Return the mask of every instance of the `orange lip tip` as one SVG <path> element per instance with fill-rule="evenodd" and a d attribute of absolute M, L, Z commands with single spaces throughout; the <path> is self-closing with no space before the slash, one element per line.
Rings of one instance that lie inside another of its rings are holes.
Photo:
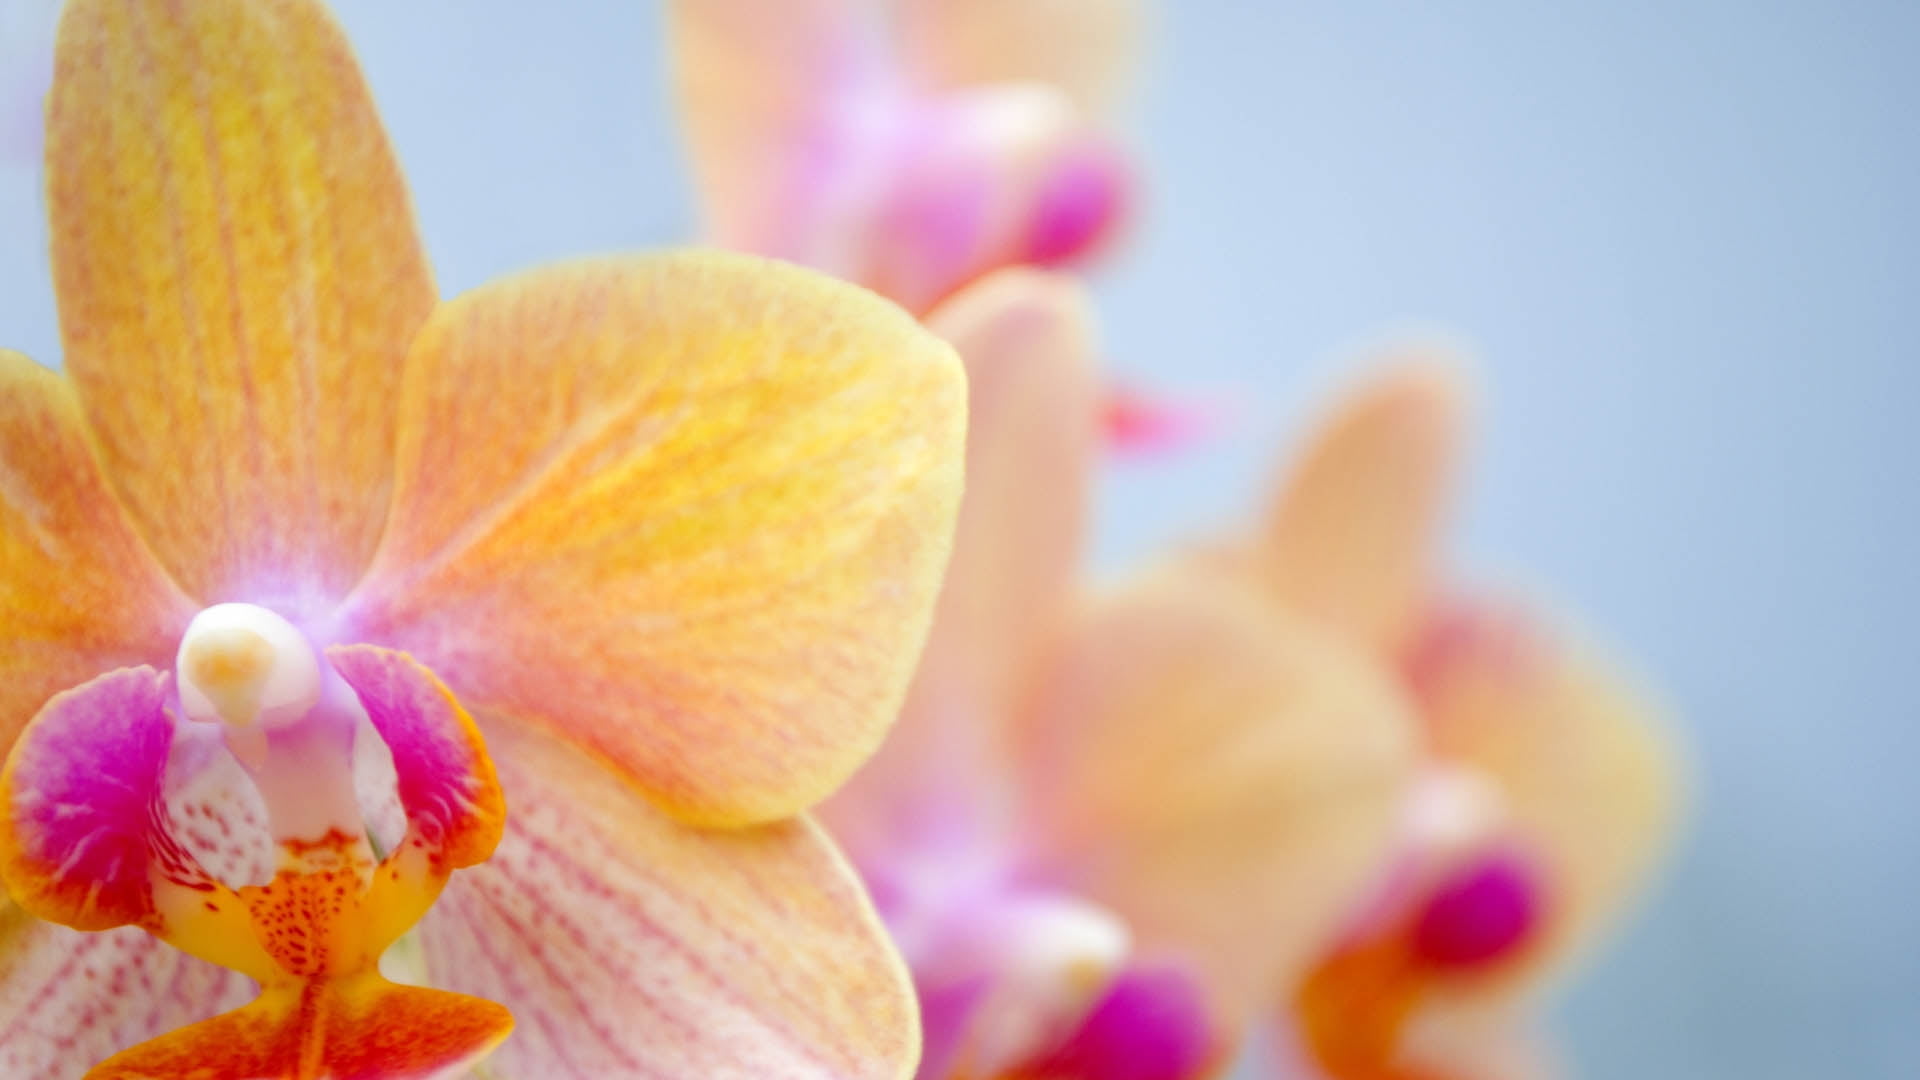
<path fill-rule="evenodd" d="M 85 1080 L 138 1080 L 158 1076 L 191 1076 L 201 1080 L 249 1080 L 260 1077 L 314 1078 L 332 1076 L 412 1080 L 457 1075 L 498 1047 L 513 1030 L 513 1016 L 499 1004 L 454 993 L 389 983 L 373 974 L 345 980 L 318 981 L 299 988 L 266 993 L 247 1006 L 173 1032 L 115 1055 L 88 1071 Z"/>

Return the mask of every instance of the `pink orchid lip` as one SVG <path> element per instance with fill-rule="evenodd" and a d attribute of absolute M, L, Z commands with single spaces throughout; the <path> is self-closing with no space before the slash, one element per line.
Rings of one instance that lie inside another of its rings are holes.
<path fill-rule="evenodd" d="M 513 1026 L 505 1008 L 461 995 L 389 983 L 378 972 L 379 957 L 431 907 L 452 871 L 487 859 L 500 838 L 505 805 L 476 727 L 433 674 L 403 654 L 364 645 L 319 650 L 288 620 L 252 604 L 223 604 L 202 611 L 183 633 L 175 672 L 144 666 L 117 669 L 53 697 L 16 739 L 0 781 L 0 875 L 23 910 L 83 931 L 135 926 L 185 952 L 245 975 L 260 987 L 256 1001 L 122 1050 L 99 1067 L 99 1075 L 176 1075 L 182 1061 L 208 1062 L 221 1075 L 292 1075 L 291 1055 L 319 1054 L 322 1070 L 363 1076 L 372 1057 L 402 1076 L 468 1062 L 496 1047 Z M 363 728 L 387 747 L 406 831 L 389 853 L 375 854 L 356 782 L 355 743 Z M 247 839 L 272 839 L 279 855 L 268 881 L 233 881 Z M 248 807 L 213 793 L 251 788 L 266 813 L 265 827 Z M 229 777 L 205 735 L 216 726 L 237 769 Z M 222 835 L 214 851 L 191 825 L 196 808 Z M 176 806 L 182 769 L 209 771 L 183 778 L 205 801 Z"/>
<path fill-rule="evenodd" d="M 969 1075 L 1002 1075 L 1067 1038 L 1101 999 L 1132 948 L 1127 927 L 1109 913 L 1074 896 L 1021 882 L 1007 861 L 991 850 L 962 848 L 938 856 L 922 851 L 866 874 L 889 929 L 911 968 L 923 1012 L 925 1060 L 918 1076 L 938 1079 L 957 1068 Z"/>
<path fill-rule="evenodd" d="M 1511 958 L 1529 943 L 1543 920 L 1544 901 L 1538 869 L 1517 852 L 1500 850 L 1453 871 L 1429 892 L 1411 928 L 1411 945 L 1416 956 L 1435 969 L 1449 971 L 1477 971 Z"/>
<path fill-rule="evenodd" d="M 1037 192 L 1025 239 L 1025 261 L 1044 266 L 1059 266 L 1084 260 L 1106 244 L 1126 216 L 1134 182 L 1124 156 L 1104 139 L 1089 136 L 1069 148 L 1052 167 Z"/>
<path fill-rule="evenodd" d="M 1186 1080 L 1205 1075 L 1219 1056 L 1200 982 L 1181 965 L 1162 961 L 1137 963 L 1121 974 L 1069 1038 L 1030 1067 L 1035 1074 L 1058 1080 Z"/>
<path fill-rule="evenodd" d="M 20 902 L 54 920 L 90 930 L 134 923 L 191 952 L 197 942 L 230 959 L 237 956 L 221 938 L 235 927 L 204 925 L 216 894 L 264 919 L 276 883 L 284 894 L 298 879 L 317 878 L 374 906 L 398 889 L 420 892 L 393 911 L 428 904 L 448 870 L 484 859 L 498 836 L 502 806 L 477 730 L 431 673 L 405 656 L 368 646 L 337 646 L 322 652 L 287 619 L 254 604 L 226 603 L 203 609 L 184 630 L 174 672 L 145 667 L 119 669 L 55 697 L 14 743 L 7 772 L 6 872 Z M 267 817 L 258 839 L 270 839 L 280 853 L 272 884 L 227 881 L 201 864 L 197 850 L 183 844 L 167 802 L 173 770 L 211 768 L 214 730 L 241 771 L 230 783 L 251 787 Z M 408 850 L 384 861 L 375 856 L 357 778 L 356 745 L 364 735 L 384 745 L 409 833 Z M 253 952 L 234 965 L 259 979 L 277 969 L 298 977 L 336 973 L 331 968 L 308 971 L 304 960 Z M 270 912 L 281 924 L 313 918 L 317 934 L 340 919 L 359 919 L 355 906 L 324 913 Z M 373 934 L 334 958 L 350 974 L 385 948 Z M 108 860 L 72 859 L 62 853 L 99 848 L 120 852 Z"/>

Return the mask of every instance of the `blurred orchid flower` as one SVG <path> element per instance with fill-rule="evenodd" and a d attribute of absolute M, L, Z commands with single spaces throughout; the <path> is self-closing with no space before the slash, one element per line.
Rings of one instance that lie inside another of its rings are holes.
<path fill-rule="evenodd" d="M 893 716 L 932 608 L 959 493 L 964 382 L 953 352 L 894 307 L 825 277 L 739 255 L 691 254 L 576 261 L 438 301 L 398 169 L 347 44 L 323 8 L 306 0 L 74 0 L 60 25 L 45 158 L 66 375 L 0 355 L 0 738 L 0 873 L 18 907 L 0 912 L 0 1075 L 68 1077 L 121 1046 L 91 1077 L 422 1077 L 458 1071 L 520 1029 L 488 1062 L 489 1075 L 533 1078 L 898 1077 L 919 1053 L 910 985 L 855 879 L 803 812 L 869 754 Z M 389 945 L 422 917 L 411 962 L 441 990 L 388 982 L 376 966 Z"/>
<path fill-rule="evenodd" d="M 1425 764 L 1406 807 L 1397 865 L 1336 947 L 1301 984 L 1288 1009 L 1289 1038 L 1321 1073 L 1342 1080 L 1497 1080 L 1548 1075 L 1551 1069 L 1529 1026 L 1526 1008 L 1548 978 L 1587 945 L 1648 873 L 1673 825 L 1677 785 L 1675 755 L 1651 706 L 1606 664 L 1517 607 L 1489 598 L 1445 599 L 1435 583 L 1435 539 L 1465 427 L 1460 381 L 1451 363 L 1420 355 L 1392 363 L 1336 410 L 1278 491 L 1258 536 L 1217 563 L 1266 593 L 1279 608 L 1307 615 L 1369 650 L 1400 677 L 1420 708 Z"/>
<path fill-rule="evenodd" d="M 938 308 L 928 325 L 958 346 L 969 373 L 968 481 L 952 563 L 925 653 L 900 720 L 875 759 L 821 810 L 867 881 L 916 978 L 927 1039 L 920 1077 L 1177 1080 L 1215 1074 L 1282 979 L 1303 972 L 1367 883 L 1390 845 L 1399 795 L 1411 765 L 1411 715 L 1388 679 L 1363 655 L 1240 589 L 1171 566 L 1087 595 L 1077 585 L 1077 567 L 1101 416 L 1089 317 L 1079 287 L 1046 272 L 1014 268 L 985 279 Z"/>
<path fill-rule="evenodd" d="M 1058 266 L 1083 260 L 1111 240 L 1125 218 L 1133 182 L 1124 155 L 1103 125 L 1133 61 L 1138 17 L 1134 0 L 689 0 L 669 5 L 675 77 L 709 236 L 723 245 L 809 264 L 877 290 L 919 313 L 993 269 L 1015 265 Z"/>

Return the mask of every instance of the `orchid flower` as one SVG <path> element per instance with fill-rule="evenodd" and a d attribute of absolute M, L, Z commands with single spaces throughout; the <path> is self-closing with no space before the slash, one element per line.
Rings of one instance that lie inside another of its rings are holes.
<path fill-rule="evenodd" d="M 969 375 L 968 481 L 949 575 L 904 713 L 876 758 L 821 810 L 867 881 L 915 976 L 927 1039 L 921 1078 L 1178 1080 L 1215 1074 L 1281 979 L 1304 970 L 1386 855 L 1402 784 L 1411 765 L 1411 715 L 1390 682 L 1367 657 L 1245 592 L 1165 567 L 1108 589 L 1082 589 L 1076 571 L 1098 438 L 1100 395 L 1086 304 L 1077 285 L 1044 272 L 1015 268 L 982 280 L 936 310 L 928 324 L 958 346 Z"/>
<path fill-rule="evenodd" d="M 1132 63 L 1137 17 L 1133 0 L 688 0 L 669 3 L 675 77 L 708 235 L 724 246 L 803 262 L 876 289 L 918 313 L 995 268 L 1017 265 L 1059 266 L 1083 260 L 1107 244 L 1124 221 L 1132 184 L 1124 156 L 1103 125 Z"/>
<path fill-rule="evenodd" d="M 0 1076 L 104 1077 L 425 1077 L 459 1072 L 493 1048 L 488 1077 L 895 1078 L 911 1069 L 919 1048 L 910 984 L 852 873 L 803 814 L 871 753 L 896 710 L 932 609 L 958 497 L 965 390 L 953 352 L 893 306 L 822 276 L 745 256 L 693 253 L 570 262 L 438 300 L 397 166 L 348 46 L 324 9 L 308 0 L 73 0 L 60 25 L 45 149 L 65 374 L 0 353 L 0 746 L 0 875 L 17 907 L 0 912 Z"/>
<path fill-rule="evenodd" d="M 1462 388 L 1450 362 L 1418 355 L 1395 361 L 1336 410 L 1281 486 L 1257 535 L 1217 562 L 1286 610 L 1302 613 L 1370 651 L 1399 677 L 1420 708 L 1424 764 L 1405 811 L 1397 865 L 1331 951 L 1291 997 L 1284 1033 L 1313 1067 L 1280 1075 L 1323 1075 L 1340 1080 L 1493 1080 L 1548 1075 L 1547 1057 L 1526 1020 L 1528 1003 L 1584 948 L 1647 875 L 1672 825 L 1676 785 L 1675 754 L 1651 705 L 1607 663 L 1517 605 L 1489 597 L 1450 598 L 1436 583 L 1434 540 L 1465 428 Z"/>

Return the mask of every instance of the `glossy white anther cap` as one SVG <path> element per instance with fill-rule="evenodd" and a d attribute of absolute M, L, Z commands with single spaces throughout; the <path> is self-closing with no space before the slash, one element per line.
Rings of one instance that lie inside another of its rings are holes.
<path fill-rule="evenodd" d="M 1466 766 L 1436 765 L 1425 770 L 1412 787 L 1406 809 L 1406 828 L 1413 842 L 1428 860 L 1444 864 L 1473 852 L 1500 832 L 1505 823 L 1507 811 L 1504 797 L 1496 785 L 1479 770 Z"/>
<path fill-rule="evenodd" d="M 182 638 L 176 661 L 176 677 L 184 712 L 190 720 L 223 723 L 233 730 L 283 728 L 299 722 L 319 703 L 322 688 L 321 667 L 314 649 L 303 633 L 285 619 L 262 607 L 243 603 L 225 603 L 206 608 L 193 619 Z"/>

